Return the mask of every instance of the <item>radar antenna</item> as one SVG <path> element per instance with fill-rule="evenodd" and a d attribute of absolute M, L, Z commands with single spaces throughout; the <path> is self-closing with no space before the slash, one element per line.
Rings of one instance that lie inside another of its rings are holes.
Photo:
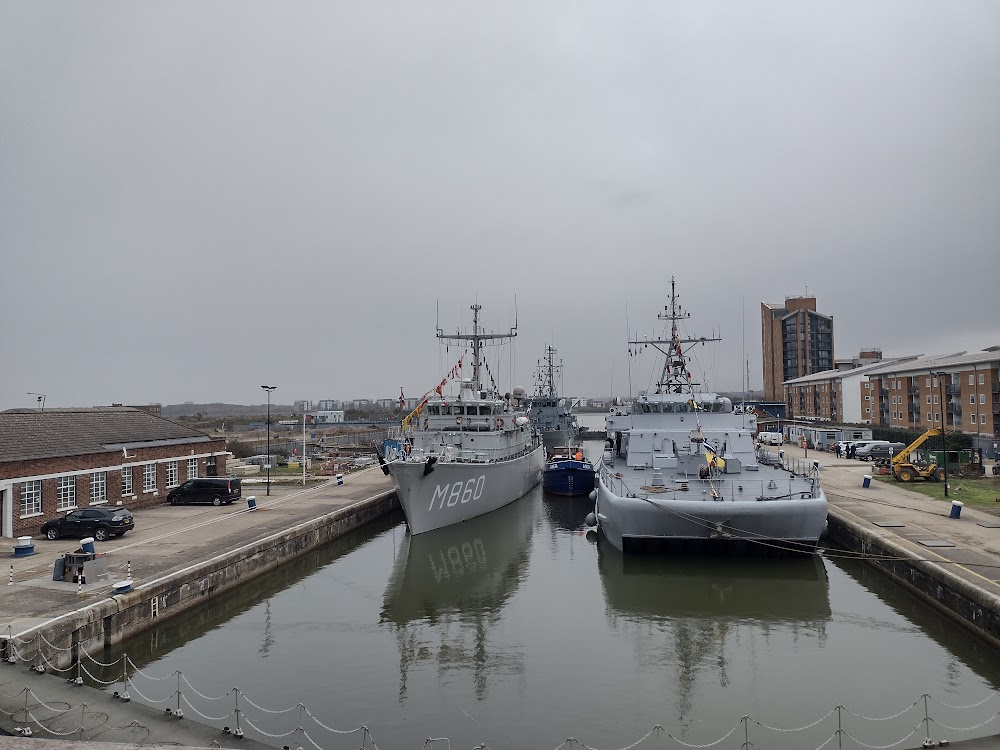
<path fill-rule="evenodd" d="M 659 394 L 669 392 L 682 393 L 685 389 L 692 393 L 693 387 L 699 384 L 691 380 L 691 373 L 687 366 L 689 358 L 686 354 L 697 344 L 703 344 L 707 342 L 722 341 L 717 337 L 681 338 L 678 328 L 678 321 L 690 318 L 691 314 L 683 309 L 679 303 L 679 297 L 675 288 L 675 277 L 670 278 L 671 293 L 669 305 L 664 306 L 664 311 L 658 314 L 658 320 L 671 320 L 671 335 L 669 340 L 647 338 L 628 341 L 629 345 L 651 345 L 663 354 L 665 358 L 664 365 L 655 392 Z"/>

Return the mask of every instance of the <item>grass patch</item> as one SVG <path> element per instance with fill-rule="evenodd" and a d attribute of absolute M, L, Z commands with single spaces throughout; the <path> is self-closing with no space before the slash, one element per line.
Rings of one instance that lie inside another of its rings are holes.
<path fill-rule="evenodd" d="M 943 482 L 927 481 L 919 479 L 908 483 L 897 482 L 892 476 L 875 475 L 876 480 L 894 484 L 900 487 L 948 504 L 955 500 L 960 500 L 965 506 L 974 507 L 1000 516 L 1000 479 L 990 476 L 983 477 L 949 476 L 949 496 L 945 499 Z"/>

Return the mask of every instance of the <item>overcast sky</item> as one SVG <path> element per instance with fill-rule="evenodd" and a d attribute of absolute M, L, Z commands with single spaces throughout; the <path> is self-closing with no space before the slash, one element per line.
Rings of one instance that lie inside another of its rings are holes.
<path fill-rule="evenodd" d="M 809 293 L 834 320 L 838 358 L 874 345 L 889 355 L 977 350 L 1000 342 L 1000 6 L 997 2 L 628 1 L 430 2 L 60 2 L 0 0 L 0 408 L 34 406 L 33 392 L 46 393 L 48 406 L 195 401 L 264 402 L 260 384 L 277 385 L 274 401 L 419 395 L 434 385 L 460 352 L 441 351 L 434 337 L 438 303 L 442 328 L 468 327 L 476 300 L 489 328 L 512 325 L 516 294 L 519 336 L 494 369 L 504 382 L 530 386 L 532 365 L 552 343 L 565 364 L 565 391 L 584 395 L 629 394 L 628 329 L 652 333 L 674 274 L 697 336 L 721 332 L 724 343 L 697 350 L 709 386 L 738 391 L 749 359 L 751 388 L 761 388 L 760 303 Z M 652 356 L 632 361 L 632 389 L 647 387 Z"/>

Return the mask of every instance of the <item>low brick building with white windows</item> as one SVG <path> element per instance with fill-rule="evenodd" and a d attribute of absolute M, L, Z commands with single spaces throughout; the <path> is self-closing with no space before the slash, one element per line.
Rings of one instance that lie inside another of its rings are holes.
<path fill-rule="evenodd" d="M 192 477 L 226 475 L 226 441 L 133 407 L 102 407 L 75 409 L 15 410 L 0 412 L 0 537 L 37 536 L 43 523 L 81 506 L 120 505 L 133 510 L 165 502 L 167 491 Z"/>

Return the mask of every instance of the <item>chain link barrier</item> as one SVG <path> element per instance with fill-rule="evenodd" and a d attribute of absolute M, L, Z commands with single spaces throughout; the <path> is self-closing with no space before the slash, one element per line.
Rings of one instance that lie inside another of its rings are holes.
<path fill-rule="evenodd" d="M 215 717 L 207 715 L 198 710 L 185 696 L 181 695 L 181 700 L 198 715 L 209 721 L 221 722 L 233 716 L 235 710 L 230 710 L 227 714 L 220 717 Z M 171 695 L 167 700 L 171 699 L 175 696 Z"/>
<path fill-rule="evenodd" d="M 1000 715 L 999 711 L 987 719 L 979 724 L 967 727 L 953 727 L 945 724 L 932 718 L 930 721 L 936 725 L 950 731 L 958 731 L 962 732 L 971 731 L 981 728 L 994 721 Z"/>
<path fill-rule="evenodd" d="M 76 670 L 78 677 L 83 673 L 94 684 L 106 687 L 121 682 L 147 704 L 160 705 L 175 700 L 179 709 L 182 701 L 198 716 L 209 722 L 221 722 L 235 716 L 238 730 L 241 720 L 254 732 L 271 740 L 300 735 L 318 750 L 324 750 L 301 724 L 305 715 L 322 729 L 335 735 L 346 735 L 363 732 L 361 748 L 379 749 L 368 727 L 363 725 L 350 729 L 338 729 L 323 722 L 302 703 L 284 709 L 270 709 L 255 702 L 236 686 L 222 696 L 211 696 L 201 692 L 179 669 L 161 677 L 143 671 L 124 653 L 113 662 L 103 662 L 93 657 L 81 644 L 77 644 L 77 662 L 65 668 L 56 667 L 48 658 L 41 644 L 58 653 L 72 651 L 73 647 L 64 648 L 51 643 L 39 632 L 33 639 L 22 639 L 9 635 L 6 639 L 16 662 L 31 662 L 17 650 L 17 645 L 36 644 L 35 653 L 50 671 L 63 674 Z M 637 740 L 616 750 L 633 750 L 654 735 L 659 739 L 666 738 L 689 750 L 702 750 L 715 747 L 730 739 L 741 726 L 746 733 L 750 726 L 781 734 L 809 731 L 838 713 L 838 728 L 813 750 L 822 750 L 836 740 L 848 739 L 866 750 L 888 750 L 899 747 L 924 727 L 927 742 L 931 742 L 930 724 L 947 731 L 965 733 L 977 731 L 996 721 L 1000 714 L 1000 710 L 992 712 L 984 721 L 966 726 L 953 726 L 931 717 L 927 705 L 929 701 L 952 710 L 971 710 L 982 706 L 999 695 L 1000 690 L 992 690 L 985 698 L 970 704 L 951 704 L 924 694 L 898 712 L 883 716 L 869 716 L 839 705 L 810 723 L 794 727 L 775 727 L 746 715 L 726 733 L 713 741 L 699 744 L 688 742 L 670 733 L 659 723 Z M 881 745 L 865 743 L 840 726 L 840 712 L 865 722 L 882 723 L 898 719 L 914 709 L 922 700 L 925 705 L 924 718 L 904 737 L 892 743 Z M 42 707 L 61 718 L 76 710 L 82 710 L 82 717 L 97 716 L 95 712 L 87 713 L 87 705 L 57 707 L 46 704 L 28 686 L 14 694 L 0 693 L 0 699 L 8 701 L 24 696 L 26 705 L 11 712 L 1 709 L 4 715 L 13 717 L 22 713 L 42 730 L 56 737 L 64 737 L 88 731 L 82 718 L 78 727 L 70 732 L 61 732 L 45 726 L 31 713 L 32 708 Z M 240 698 L 251 708 L 269 716 L 277 716 L 299 711 L 298 726 L 283 733 L 273 733 L 253 723 L 239 707 Z M 216 702 L 232 697 L 235 707 L 223 716 L 211 716 L 198 709 L 181 690 L 182 680 L 192 694 L 204 701 Z M 156 682 L 177 678 L 177 688 L 164 698 L 154 699 L 144 694 L 135 684 L 138 678 Z M 124 662 L 125 677 L 103 680 L 88 669 L 83 660 L 104 669 L 111 669 Z M 568 737 L 554 750 L 599 750 L 573 737 Z M 445 743 L 450 750 L 450 741 L 447 737 L 426 738 L 423 748 L 427 750 L 435 743 Z M 121 729 L 144 730 L 149 737 L 149 729 L 135 722 Z M 747 733 L 743 746 L 757 748 Z M 483 750 L 486 746 L 480 745 L 473 750 Z"/>
<path fill-rule="evenodd" d="M 884 745 L 874 745 L 865 743 L 856 738 L 847 731 L 843 731 L 842 735 L 850 739 L 859 745 L 870 750 L 888 750 L 897 747 L 911 738 L 914 734 L 918 733 L 924 723 L 922 719 L 910 733 L 896 742 Z"/>
<path fill-rule="evenodd" d="M 226 694 L 216 697 L 206 695 L 197 690 L 190 682 L 182 672 L 178 671 L 177 673 L 186 685 L 199 697 L 205 700 L 212 701 L 217 701 L 229 698 L 237 688 L 230 689 Z"/>

